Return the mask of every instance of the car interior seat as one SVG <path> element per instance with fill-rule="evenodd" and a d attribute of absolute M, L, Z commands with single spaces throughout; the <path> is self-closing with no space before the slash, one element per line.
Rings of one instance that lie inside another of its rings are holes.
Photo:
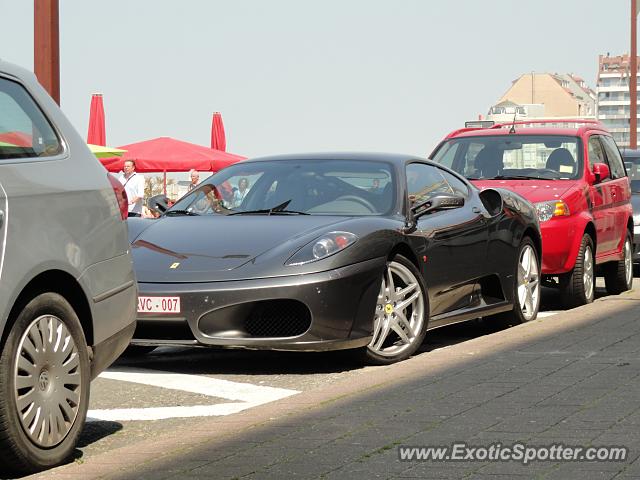
<path fill-rule="evenodd" d="M 486 146 L 475 156 L 474 164 L 476 169 L 482 177 L 493 177 L 499 175 L 502 171 L 504 167 L 502 153 L 497 148 Z"/>
<path fill-rule="evenodd" d="M 568 149 L 560 147 L 554 150 L 549 156 L 546 162 L 546 168 L 549 169 L 564 173 L 569 173 L 573 174 L 575 171 L 575 161 L 572 155 Z"/>

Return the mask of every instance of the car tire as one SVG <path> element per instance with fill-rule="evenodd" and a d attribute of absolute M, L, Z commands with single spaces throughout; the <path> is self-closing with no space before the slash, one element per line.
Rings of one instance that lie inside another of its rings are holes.
<path fill-rule="evenodd" d="M 572 308 L 593 302 L 595 294 L 595 260 L 593 242 L 590 235 L 584 234 L 582 238 L 574 268 L 567 274 L 561 276 L 560 283 L 562 302 L 566 308 Z"/>
<path fill-rule="evenodd" d="M 513 285 L 513 310 L 495 315 L 494 320 L 506 326 L 519 324 L 535 320 L 539 311 L 541 291 L 540 258 L 533 241 L 530 237 L 526 236 L 522 240 L 518 250 L 517 262 Z"/>
<path fill-rule="evenodd" d="M 26 304 L 19 313 L 5 341 L 0 357 L 0 469 L 6 468 L 13 474 L 26 474 L 59 465 L 72 455 L 86 420 L 90 385 L 90 365 L 87 345 L 81 324 L 73 308 L 61 295 L 49 292 L 38 295 Z"/>
<path fill-rule="evenodd" d="M 138 345 L 129 345 L 122 354 L 123 357 L 138 357 L 146 355 L 150 353 L 156 349 L 156 346 Z"/>
<path fill-rule="evenodd" d="M 408 358 L 421 346 L 427 331 L 429 310 L 427 291 L 422 276 L 414 264 L 405 257 L 398 254 L 388 263 L 381 280 L 381 287 L 376 305 L 374 319 L 373 337 L 369 345 L 362 350 L 365 362 L 369 364 L 380 365 L 386 365 L 401 361 Z"/>
<path fill-rule="evenodd" d="M 615 262 L 611 262 L 605 265 L 604 270 L 604 274 L 606 290 L 610 294 L 619 294 L 632 288 L 633 280 L 633 267 L 632 238 L 628 230 L 623 247 L 623 259 Z"/>

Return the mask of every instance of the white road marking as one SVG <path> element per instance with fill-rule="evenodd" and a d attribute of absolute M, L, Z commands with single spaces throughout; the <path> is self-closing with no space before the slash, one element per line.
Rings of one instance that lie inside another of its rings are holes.
<path fill-rule="evenodd" d="M 540 318 L 549 317 L 557 314 L 561 312 L 555 311 L 546 311 L 544 312 L 539 312 L 537 316 L 537 318 Z"/>
<path fill-rule="evenodd" d="M 191 393 L 236 401 L 232 403 L 222 403 L 207 405 L 154 407 L 146 408 L 104 409 L 89 410 L 88 415 L 88 421 L 112 421 L 157 420 L 175 418 L 230 415 L 252 407 L 284 398 L 299 393 L 299 391 L 230 381 L 195 375 L 169 373 L 161 371 L 136 369 L 107 370 L 98 376 L 100 378 L 137 383 L 161 388 L 184 391 Z"/>

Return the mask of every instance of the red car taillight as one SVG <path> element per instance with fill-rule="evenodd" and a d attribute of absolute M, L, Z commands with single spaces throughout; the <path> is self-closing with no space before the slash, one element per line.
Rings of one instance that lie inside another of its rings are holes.
<path fill-rule="evenodd" d="M 108 178 L 114 191 L 120 210 L 122 220 L 126 220 L 128 216 L 128 198 L 125 190 L 123 186 L 119 180 L 115 178 L 111 173 L 107 173 Z"/>

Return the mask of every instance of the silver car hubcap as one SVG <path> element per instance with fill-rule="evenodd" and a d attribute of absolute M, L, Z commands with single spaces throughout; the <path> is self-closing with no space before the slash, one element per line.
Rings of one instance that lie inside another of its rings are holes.
<path fill-rule="evenodd" d="M 16 367 L 14 372 L 15 386 L 15 399 L 22 428 L 33 443 L 41 447 L 52 447 L 60 443 L 66 437 L 74 423 L 80 406 L 81 392 L 81 367 L 77 347 L 65 324 L 58 317 L 46 315 L 38 318 L 31 323 L 21 338 L 16 355 Z"/>
<path fill-rule="evenodd" d="M 633 275 L 633 267 L 631 247 L 631 242 L 627 239 L 625 242 L 624 251 L 625 273 L 626 284 L 629 285 L 631 284 Z"/>
<path fill-rule="evenodd" d="M 518 297 L 520 309 L 524 318 L 528 320 L 534 317 L 538 309 L 540 285 L 537 258 L 534 250 L 530 245 L 526 245 L 522 251 L 520 256 L 518 270 Z"/>
<path fill-rule="evenodd" d="M 425 318 L 424 298 L 418 280 L 408 268 L 398 262 L 390 262 L 383 278 L 376 306 L 373 337 L 368 348 L 377 354 L 388 357 L 396 356 L 412 346 L 422 331 Z"/>
<path fill-rule="evenodd" d="M 593 294 L 594 283 L 593 272 L 593 258 L 591 249 L 588 245 L 585 249 L 584 256 L 583 281 L 585 295 L 587 299 L 591 298 Z"/>

